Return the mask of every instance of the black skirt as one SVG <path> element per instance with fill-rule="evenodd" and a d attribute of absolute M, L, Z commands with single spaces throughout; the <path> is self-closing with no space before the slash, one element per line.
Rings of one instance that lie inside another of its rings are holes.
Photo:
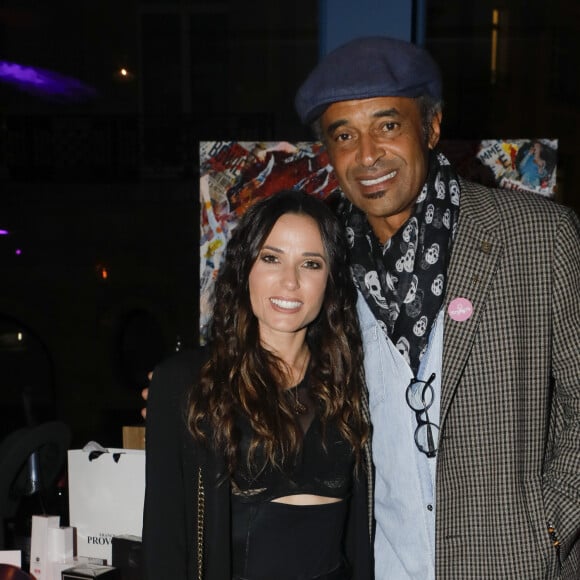
<path fill-rule="evenodd" d="M 252 501 L 248 498 L 232 496 L 232 550 L 233 578 L 241 580 L 347 580 L 350 576 L 344 556 L 343 539 L 348 504 L 348 500 L 319 505 L 298 506 L 268 501 Z"/>

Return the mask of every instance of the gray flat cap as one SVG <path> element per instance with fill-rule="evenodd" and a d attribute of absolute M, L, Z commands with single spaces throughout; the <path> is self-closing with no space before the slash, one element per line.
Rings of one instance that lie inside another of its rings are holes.
<path fill-rule="evenodd" d="M 296 110 L 303 123 L 310 123 L 319 117 L 332 102 L 379 97 L 416 97 L 428 95 L 440 101 L 442 94 L 442 85 L 439 67 L 427 52 L 413 44 L 402 40 L 375 36 L 355 39 L 337 48 L 326 55 L 311 73 L 298 91 L 295 101 Z"/>

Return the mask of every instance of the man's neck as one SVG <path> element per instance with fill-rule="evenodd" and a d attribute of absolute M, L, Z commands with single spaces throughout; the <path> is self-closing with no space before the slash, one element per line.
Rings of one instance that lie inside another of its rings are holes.
<path fill-rule="evenodd" d="M 407 221 L 412 214 L 412 208 L 409 208 L 405 211 L 393 216 L 383 217 L 379 218 L 367 215 L 368 222 L 377 238 L 381 244 L 385 244 Z"/>

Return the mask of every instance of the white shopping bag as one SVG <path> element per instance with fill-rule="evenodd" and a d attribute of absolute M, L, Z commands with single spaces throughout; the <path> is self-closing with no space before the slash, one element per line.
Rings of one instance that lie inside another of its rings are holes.
<path fill-rule="evenodd" d="M 111 565 L 112 546 L 111 542 L 113 536 L 130 534 L 138 536 L 142 536 L 142 521 L 145 486 L 145 452 L 141 450 L 119 449 L 107 449 L 103 451 L 87 450 L 68 450 L 69 514 L 70 526 L 76 528 L 77 540 L 77 555 L 104 559 Z"/>

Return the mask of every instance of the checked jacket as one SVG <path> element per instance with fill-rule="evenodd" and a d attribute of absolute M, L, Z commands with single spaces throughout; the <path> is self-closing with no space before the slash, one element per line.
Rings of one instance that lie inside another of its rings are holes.
<path fill-rule="evenodd" d="M 444 305 L 443 344 L 438 448 L 435 489 L 435 580 L 523 580 L 580 579 L 580 250 L 578 217 L 572 211 L 538 195 L 494 190 L 462 180 L 458 229 L 451 256 Z M 382 332 L 375 321 L 364 329 L 366 380 L 370 393 L 391 393 L 395 387 L 387 362 L 388 350 L 372 343 Z M 380 404 L 371 407 L 371 421 L 375 423 L 373 443 L 375 465 L 387 483 L 375 489 L 375 505 L 384 505 L 390 498 L 378 496 L 397 485 L 398 473 L 391 476 L 381 461 L 389 462 L 389 449 L 396 450 L 401 442 L 377 439 L 385 420 Z M 472 316 L 458 321 L 448 315 L 449 303 L 459 297 L 472 303 Z M 378 520 L 389 514 L 376 509 L 377 527 L 397 534 L 397 527 Z M 390 570 L 376 569 L 376 579 L 399 580 Z M 400 536 L 385 540 L 395 545 Z"/>
<path fill-rule="evenodd" d="M 542 580 L 555 578 L 580 579 L 580 227 L 576 213 L 540 196 L 492 190 L 462 180 L 459 224 L 450 264 L 445 307 L 456 297 L 467 297 L 473 304 L 473 316 L 462 323 L 445 318 L 441 402 L 441 436 L 437 467 L 436 572 L 437 580 L 504 579 Z"/>

